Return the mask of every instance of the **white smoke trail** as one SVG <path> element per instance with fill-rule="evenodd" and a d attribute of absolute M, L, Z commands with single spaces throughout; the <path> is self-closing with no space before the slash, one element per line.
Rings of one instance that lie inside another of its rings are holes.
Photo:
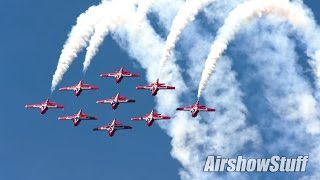
<path fill-rule="evenodd" d="M 102 0 L 99 5 L 90 7 L 87 11 L 83 13 L 77 18 L 77 22 L 70 32 L 69 37 L 64 46 L 60 55 L 58 63 L 57 68 L 53 76 L 51 88 L 51 92 L 53 92 L 58 84 L 62 79 L 64 74 L 65 74 L 69 67 L 77 56 L 77 55 L 83 48 L 87 46 L 87 43 L 92 35 L 96 32 L 95 28 L 99 28 L 100 30 L 97 30 L 96 34 L 93 38 L 92 41 L 96 42 L 102 40 L 97 37 L 99 33 L 100 34 L 107 34 L 107 32 L 101 32 L 102 28 L 98 27 L 105 25 L 100 22 L 104 19 L 98 18 L 100 17 L 104 18 L 106 14 L 106 9 L 110 10 L 110 5 L 117 6 L 118 10 L 125 13 L 124 8 L 121 8 L 121 5 L 130 4 L 136 4 L 141 2 L 141 0 L 133 0 L 128 2 L 120 0 L 114 2 L 105 0 Z M 90 47 L 89 50 L 91 53 L 95 53 L 93 47 Z M 120 20 L 114 15 L 112 21 Z M 114 26 L 111 24 L 109 28 L 112 29 Z M 90 53 L 87 58 L 88 60 L 90 57 Z M 85 65 L 88 66 L 88 61 Z"/>
<path fill-rule="evenodd" d="M 262 93 L 265 99 L 259 98 L 258 102 L 252 102 L 260 105 L 255 107 L 251 114 L 259 114 L 257 123 L 260 130 L 264 137 L 269 137 L 276 132 L 280 133 L 277 137 L 275 141 L 268 142 L 263 142 L 262 147 L 265 147 L 271 153 L 276 153 L 285 152 L 287 156 L 298 154 L 308 154 L 313 155 L 308 164 L 310 175 L 312 176 L 319 173 L 310 169 L 319 167 L 320 161 L 319 157 L 320 153 L 316 151 L 319 139 L 319 135 L 314 135 L 314 133 L 319 132 L 319 112 L 317 111 L 319 104 L 313 96 L 312 92 L 313 90 L 299 68 L 298 60 L 298 56 L 295 52 L 295 42 L 288 37 L 290 29 L 287 24 L 275 22 L 273 18 L 263 18 L 263 22 L 253 23 L 250 27 L 246 29 L 245 37 L 241 38 L 240 42 L 249 45 L 245 47 L 238 43 L 235 48 L 247 54 L 246 63 L 250 66 L 254 65 L 254 68 L 244 70 L 241 74 L 245 74 L 245 78 L 240 79 L 244 82 L 246 89 L 251 89 L 253 85 L 249 85 L 253 82 L 257 82 L 263 87 L 261 91 L 257 93 L 260 98 Z M 269 109 L 275 113 L 276 117 L 270 115 Z M 268 129 L 263 128 L 266 124 L 270 124 Z M 263 108 L 260 104 L 267 101 Z M 260 88 L 255 86 L 259 90 Z"/>
<path fill-rule="evenodd" d="M 135 25 L 137 29 L 137 30 L 141 29 L 142 25 L 143 22 L 147 20 L 147 14 L 150 10 L 154 4 L 155 0 L 145 0 L 143 1 L 138 4 L 138 8 L 136 13 L 135 16 L 134 20 L 136 25 Z"/>
<path fill-rule="evenodd" d="M 315 23 L 313 19 L 309 17 L 306 10 L 300 4 L 296 2 L 291 2 L 287 0 L 270 0 L 266 1 L 260 0 L 252 0 L 243 3 L 233 10 L 226 19 L 224 25 L 219 29 L 218 34 L 214 42 L 211 47 L 211 51 L 207 58 L 205 65 L 199 85 L 198 94 L 199 98 L 207 85 L 208 81 L 215 69 L 216 64 L 219 59 L 224 51 L 227 47 L 229 43 L 245 22 L 249 21 L 252 17 L 271 14 L 272 15 L 276 15 L 283 18 L 292 24 L 297 30 L 302 32 L 302 34 L 307 34 L 315 31 L 316 27 Z M 315 58 L 320 58 L 316 56 L 318 51 L 318 56 L 320 55 L 319 51 L 310 50 L 309 56 Z M 315 65 L 314 68 L 315 74 L 320 78 L 320 69 L 317 69 L 318 65 Z M 319 59 L 315 59 L 313 60 L 320 61 Z M 308 37 L 307 35 L 304 36 Z"/>
<path fill-rule="evenodd" d="M 71 64 L 77 56 L 77 52 L 78 54 L 86 45 L 87 47 L 87 42 L 94 31 L 94 25 L 96 24 L 97 20 L 95 17 L 99 16 L 99 13 L 101 13 L 101 5 L 97 5 L 99 6 L 93 6 L 83 13 L 77 18 L 77 22 L 75 26 L 73 26 L 68 39 L 64 45 L 58 62 L 57 68 L 53 76 L 51 90 L 51 92 L 53 92 L 60 81 L 62 80 L 63 76 L 68 69 Z"/>
<path fill-rule="evenodd" d="M 85 60 L 83 64 L 83 72 L 85 73 L 90 65 L 91 62 L 93 57 L 95 56 L 98 51 L 98 49 L 109 32 L 114 32 L 115 29 L 120 26 L 124 24 L 126 20 L 125 14 L 128 6 L 124 4 L 132 3 L 133 2 L 117 1 L 113 1 L 115 2 L 109 4 L 108 6 L 104 6 L 103 11 L 106 12 L 99 17 L 95 18 L 100 20 L 94 27 L 94 33 L 89 42 L 89 45 L 86 50 L 87 50 L 85 57 Z"/>
<path fill-rule="evenodd" d="M 169 35 L 168 34 L 166 42 L 161 56 L 160 63 L 158 70 L 158 77 L 160 77 L 161 73 L 162 70 L 166 62 L 167 62 L 171 55 L 172 51 L 175 47 L 176 42 L 178 41 L 181 33 L 187 25 L 195 19 L 195 17 L 199 11 L 200 10 L 204 8 L 208 3 L 213 1 L 215 0 L 187 0 L 182 6 L 179 10 L 172 23 Z"/>
<path fill-rule="evenodd" d="M 85 60 L 83 64 L 83 71 L 85 74 L 87 70 L 90 65 L 92 59 L 96 54 L 98 52 L 98 48 L 103 41 L 106 36 L 107 36 L 109 32 L 108 23 L 109 23 L 106 19 L 95 26 L 95 30 L 94 34 L 91 38 L 89 42 L 89 46 L 85 49 L 87 50 L 85 57 Z"/>

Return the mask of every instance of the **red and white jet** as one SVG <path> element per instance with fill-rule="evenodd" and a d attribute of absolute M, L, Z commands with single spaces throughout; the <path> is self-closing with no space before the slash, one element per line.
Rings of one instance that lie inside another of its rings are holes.
<path fill-rule="evenodd" d="M 112 109 L 114 110 L 118 107 L 119 103 L 130 103 L 135 102 L 135 100 L 129 99 L 123 96 L 120 96 L 120 95 L 119 91 L 114 98 L 113 96 L 111 99 L 99 100 L 95 102 L 98 104 L 107 104 L 107 103 L 111 104 Z"/>
<path fill-rule="evenodd" d="M 160 114 L 154 113 L 154 110 L 152 110 L 150 114 L 146 114 L 145 116 L 141 117 L 131 118 L 131 120 L 144 120 L 146 121 L 148 126 L 150 127 L 156 119 L 157 120 L 166 120 L 172 118 L 168 116 L 164 116 Z"/>
<path fill-rule="evenodd" d="M 110 137 L 112 137 L 117 130 L 128 129 L 132 129 L 132 127 L 130 126 L 122 125 L 122 123 L 121 122 L 117 122 L 115 118 L 112 122 L 107 124 L 107 125 L 92 129 L 94 130 L 92 131 L 107 131 Z"/>
<path fill-rule="evenodd" d="M 56 105 L 58 104 L 54 102 L 50 102 L 49 98 L 48 100 L 47 98 L 46 101 L 45 101 L 40 104 L 31 104 L 24 106 L 27 108 L 39 108 L 40 110 L 40 114 L 45 114 L 48 109 L 51 108 L 57 108 L 62 109 L 65 107 L 61 105 Z"/>
<path fill-rule="evenodd" d="M 82 79 L 78 84 L 72 85 L 74 86 L 63 87 L 58 90 L 63 91 L 74 91 L 74 92 L 77 97 L 81 94 L 82 90 L 95 90 L 100 89 L 96 86 L 92 86 L 88 84 L 84 84 Z"/>
<path fill-rule="evenodd" d="M 156 79 L 158 80 L 154 83 L 148 84 L 150 85 L 142 86 L 137 86 L 136 89 L 146 89 L 151 91 L 152 96 L 156 96 L 159 90 L 162 89 L 175 89 L 175 87 L 173 86 L 166 86 L 165 83 L 159 83 L 159 79 Z"/>
<path fill-rule="evenodd" d="M 175 110 L 189 111 L 192 113 L 192 117 L 196 117 L 200 111 L 215 111 L 215 109 L 213 108 L 207 108 L 206 106 L 200 105 L 199 100 L 192 106 L 190 106 L 179 108 L 178 108 Z"/>
<path fill-rule="evenodd" d="M 123 66 L 122 68 L 121 66 L 120 70 L 116 71 L 113 73 L 111 73 L 101 74 L 100 77 L 114 77 L 116 81 L 117 84 L 119 84 L 123 78 L 124 77 L 137 77 L 141 76 L 138 74 L 134 74 L 129 71 L 124 70 Z"/>
<path fill-rule="evenodd" d="M 65 116 L 57 118 L 60 120 L 73 120 L 73 122 L 74 126 L 78 126 L 82 120 L 97 120 L 97 118 L 92 116 L 90 116 L 86 114 L 82 113 L 82 109 L 80 109 L 80 111 L 76 114 L 69 116 Z"/>

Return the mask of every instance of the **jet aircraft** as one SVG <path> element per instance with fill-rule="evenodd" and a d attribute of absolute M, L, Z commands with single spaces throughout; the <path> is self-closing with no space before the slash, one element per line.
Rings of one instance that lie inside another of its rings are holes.
<path fill-rule="evenodd" d="M 152 110 L 151 113 L 144 115 L 146 116 L 131 118 L 131 120 L 145 120 L 148 126 L 150 127 L 156 119 L 157 120 L 167 120 L 171 118 L 171 117 L 168 116 L 164 116 L 160 114 L 154 112 L 154 110 Z"/>
<path fill-rule="evenodd" d="M 131 126 L 122 125 L 122 123 L 121 122 L 117 122 L 115 118 L 112 122 L 107 124 L 107 125 L 99 127 L 93 129 L 93 131 L 107 131 L 110 137 L 112 137 L 117 130 L 129 129 L 133 129 L 132 128 Z"/>
<path fill-rule="evenodd" d="M 190 111 L 192 115 L 192 117 L 196 117 L 200 111 L 215 111 L 215 109 L 213 108 L 207 108 L 206 106 L 202 105 L 200 105 L 199 100 L 194 104 L 195 105 L 184 107 L 178 108 L 175 110 Z"/>
<path fill-rule="evenodd" d="M 146 89 L 151 91 L 151 95 L 154 96 L 156 96 L 159 90 L 168 89 L 175 89 L 175 87 L 173 86 L 168 86 L 164 84 L 166 83 L 159 83 L 159 79 L 156 79 L 158 80 L 154 83 L 148 84 L 150 85 L 142 86 L 137 86 L 136 89 Z"/>
<path fill-rule="evenodd" d="M 122 68 L 121 66 L 120 70 L 116 71 L 113 73 L 109 73 L 101 74 L 100 77 L 114 77 L 116 81 L 117 84 L 119 84 L 124 77 L 138 77 L 141 75 L 132 73 L 129 71 L 124 70 L 123 66 Z"/>
<path fill-rule="evenodd" d="M 112 99 L 108 99 L 100 100 L 96 101 L 97 104 L 111 104 L 112 111 L 113 110 L 114 110 L 118 107 L 119 103 L 130 103 L 135 102 L 135 100 L 129 99 L 123 96 L 120 96 L 120 93 L 118 92 L 115 97 L 110 98 Z"/>
<path fill-rule="evenodd" d="M 45 114 L 48 109 L 51 108 L 55 108 L 62 109 L 65 107 L 62 105 L 57 105 L 57 103 L 55 102 L 50 102 L 49 98 L 48 100 L 47 98 L 45 101 L 40 104 L 29 104 L 24 107 L 29 108 L 39 108 L 40 110 L 40 114 Z"/>
<path fill-rule="evenodd" d="M 92 86 L 88 84 L 84 84 L 82 79 L 78 84 L 72 85 L 74 86 L 63 87 L 58 90 L 63 91 L 74 91 L 76 97 L 77 95 L 77 97 L 80 96 L 82 91 L 85 90 L 95 90 L 100 89 L 96 86 Z"/>
<path fill-rule="evenodd" d="M 72 120 L 74 125 L 74 126 L 78 126 L 82 120 L 97 120 L 97 118 L 83 113 L 81 108 L 80 111 L 76 114 L 69 116 L 65 116 L 57 118 L 60 120 Z"/>

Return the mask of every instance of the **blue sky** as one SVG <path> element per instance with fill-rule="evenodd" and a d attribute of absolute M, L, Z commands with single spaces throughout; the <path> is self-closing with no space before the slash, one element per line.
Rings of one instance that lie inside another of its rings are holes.
<path fill-rule="evenodd" d="M 143 115 L 151 111 L 154 106 L 153 100 L 149 92 L 135 91 L 135 86 L 145 84 L 144 73 L 115 42 L 108 38 L 98 54 L 94 59 L 91 67 L 84 78 L 84 82 L 100 86 L 100 91 L 84 92 L 78 99 L 70 92 L 62 92 L 56 91 L 52 94 L 51 99 L 66 106 L 64 110 L 50 110 L 42 117 L 37 110 L 24 109 L 24 104 L 41 102 L 50 95 L 51 78 L 55 70 L 62 47 L 72 26 L 75 22 L 77 16 L 94 4 L 98 5 L 99 1 L 79 1 L 75 3 L 60 1 L 30 1 L 8 1 L 1 4 L 1 21 L 3 25 L 1 29 L 3 50 L 0 54 L 2 62 L 1 69 L 1 83 L 8 88 L 3 89 L 1 95 L 2 99 L 0 135 L 0 179 L 31 179 L 35 180 L 76 179 L 104 179 L 108 178 L 121 179 L 178 179 L 177 171 L 179 167 L 178 162 L 170 157 L 170 138 L 156 125 L 148 128 L 144 122 L 130 122 L 131 117 Z M 111 139 L 104 132 L 93 132 L 92 128 L 105 124 L 115 118 L 134 127 L 130 130 L 119 132 Z M 76 112 L 82 107 L 85 113 L 97 116 L 99 120 L 95 122 L 82 122 L 77 129 L 73 127 L 72 122 L 57 121 L 57 116 L 68 115 Z M 142 74 L 140 79 L 124 79 L 121 84 L 116 85 L 114 79 L 100 78 L 99 73 L 112 72 L 124 65 L 126 69 Z M 114 113 L 109 105 L 97 105 L 94 101 L 115 95 L 118 91 L 129 98 L 137 99 L 135 104 L 121 104 Z M 84 54 L 82 53 L 72 66 L 61 83 L 59 87 L 70 85 L 79 81 L 82 77 L 82 61 Z"/>
<path fill-rule="evenodd" d="M 13 0 L 4 2 L 0 8 L 1 36 L 1 52 L 0 81 L 2 85 L 1 99 L 2 103 L 0 110 L 2 116 L 0 127 L 0 179 L 11 179 L 18 180 L 22 179 L 43 180 L 70 179 L 134 179 L 179 179 L 178 171 L 181 165 L 170 156 L 170 138 L 156 125 L 148 128 L 145 122 L 132 122 L 128 120 L 132 117 L 143 115 L 151 111 L 155 104 L 149 92 L 135 91 L 135 86 L 146 84 L 144 70 L 134 61 L 108 36 L 84 78 L 82 74 L 82 64 L 84 57 L 84 52 L 80 54 L 67 73 L 59 86 L 71 85 L 83 78 L 86 83 L 99 86 L 100 91 L 86 91 L 77 99 L 71 92 L 60 92 L 56 91 L 50 96 L 51 80 L 63 45 L 71 28 L 75 23 L 76 17 L 92 5 L 99 4 L 99 0 L 87 1 L 82 0 L 75 3 L 59 0 L 55 1 L 21 1 Z M 93 132 L 92 128 L 105 124 L 114 118 L 116 118 L 125 124 L 133 126 L 132 130 L 118 132 L 114 137 L 110 139 L 104 132 Z M 123 66 L 133 72 L 142 74 L 139 79 L 124 79 L 121 84 L 116 85 L 114 79 L 100 78 L 99 74 L 113 71 Z M 76 112 L 82 107 L 84 112 L 98 117 L 99 121 L 91 122 L 83 122 L 75 129 L 70 121 L 58 121 L 57 116 L 68 115 Z M 37 110 L 24 109 L 25 104 L 41 102 L 49 97 L 56 102 L 65 105 L 65 110 L 50 110 L 42 117 Z M 137 99 L 135 104 L 121 104 L 116 111 L 111 111 L 110 105 L 97 105 L 94 101 L 115 95 L 118 91 L 129 98 Z M 304 1 L 312 9 L 318 21 L 320 15 L 319 2 Z"/>

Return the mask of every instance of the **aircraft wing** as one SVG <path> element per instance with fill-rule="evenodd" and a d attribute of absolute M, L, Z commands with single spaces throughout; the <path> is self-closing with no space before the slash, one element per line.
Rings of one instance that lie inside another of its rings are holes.
<path fill-rule="evenodd" d="M 131 120 L 141 120 L 145 118 L 146 117 L 133 117 L 135 118 L 131 118 Z"/>
<path fill-rule="evenodd" d="M 114 100 L 112 99 L 106 99 L 104 100 L 99 100 L 95 102 L 98 104 L 110 103 Z"/>
<path fill-rule="evenodd" d="M 104 73 L 106 74 L 101 74 L 100 77 L 114 77 L 118 74 L 116 73 Z"/>
<path fill-rule="evenodd" d="M 169 86 L 161 85 L 157 87 L 159 88 L 157 89 L 175 89 L 175 87 L 173 86 Z"/>
<path fill-rule="evenodd" d="M 86 90 L 91 90 L 100 89 L 96 86 L 91 86 L 87 84 L 83 84 L 81 87 L 81 89 Z"/>
<path fill-rule="evenodd" d="M 42 106 L 42 104 L 30 104 L 28 105 L 24 106 L 27 108 L 38 108 Z"/>
<path fill-rule="evenodd" d="M 201 106 L 197 108 L 199 109 L 197 110 L 202 111 L 215 111 L 215 109 L 213 108 L 208 108 L 204 106 Z"/>
<path fill-rule="evenodd" d="M 156 120 L 166 120 L 171 118 L 168 116 L 156 115 L 152 117 Z"/>
<path fill-rule="evenodd" d="M 70 116 L 65 116 L 57 118 L 60 120 L 71 120 L 76 118 L 76 116 L 74 115 Z"/>
<path fill-rule="evenodd" d="M 108 125 L 99 127 L 93 129 L 93 131 L 102 131 L 107 130 L 110 126 L 111 125 Z"/>
<path fill-rule="evenodd" d="M 117 126 L 115 126 L 115 130 L 129 129 L 133 129 L 132 128 L 131 126 L 119 125 Z"/>
<path fill-rule="evenodd" d="M 176 108 L 176 110 L 186 111 L 190 111 L 194 108 L 192 106 L 188 106 L 186 107 Z"/>
<path fill-rule="evenodd" d="M 62 105 L 58 105 L 54 102 L 49 102 L 47 105 L 48 108 L 57 108 L 62 109 L 65 107 Z"/>
<path fill-rule="evenodd" d="M 81 120 L 97 120 L 97 118 L 92 116 L 90 116 L 86 114 L 81 114 L 80 117 Z"/>
<path fill-rule="evenodd" d="M 135 100 L 132 100 L 122 96 L 121 95 L 118 99 L 119 104 L 120 103 L 124 103 L 135 102 Z"/>
<path fill-rule="evenodd" d="M 137 74 L 134 74 L 128 71 L 124 71 L 123 73 L 122 71 L 122 76 L 127 77 L 138 77 L 141 75 Z"/>
<path fill-rule="evenodd" d="M 74 86 L 69 86 L 60 88 L 59 90 L 61 91 L 74 90 L 76 87 L 76 85 L 72 85 Z"/>
<path fill-rule="evenodd" d="M 152 85 L 149 85 L 145 86 L 137 86 L 136 89 L 151 89 L 152 87 Z"/>

